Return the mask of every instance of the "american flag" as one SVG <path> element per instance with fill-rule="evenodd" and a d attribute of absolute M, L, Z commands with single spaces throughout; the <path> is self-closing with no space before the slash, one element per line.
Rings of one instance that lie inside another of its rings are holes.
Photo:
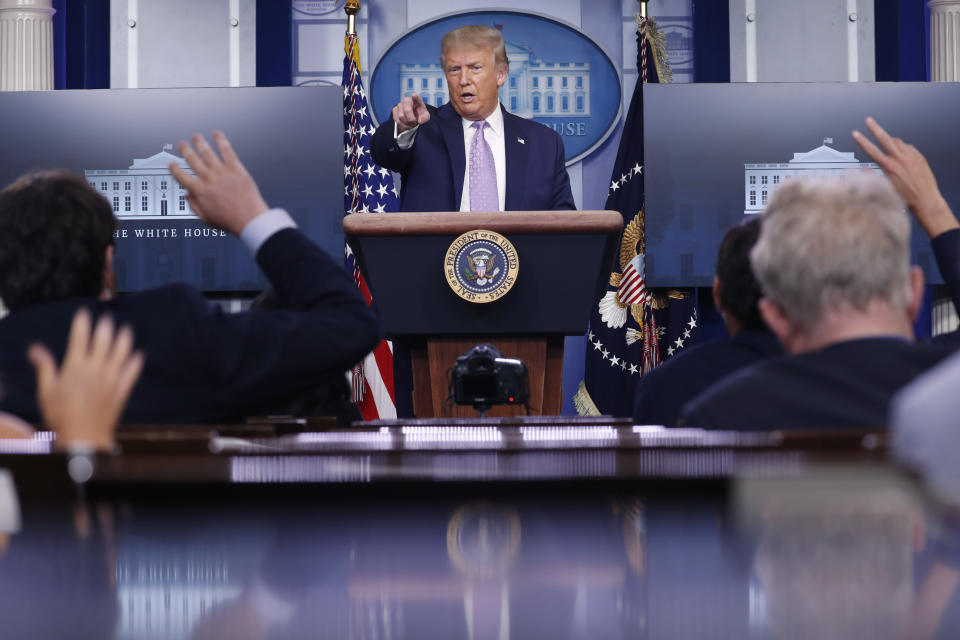
<path fill-rule="evenodd" d="M 346 36 L 342 83 L 344 99 L 344 214 L 398 211 L 399 203 L 391 172 L 375 164 L 370 157 L 369 142 L 375 130 L 370 117 L 366 96 L 361 79 L 358 36 L 354 33 Z M 392 345 L 387 341 L 383 341 L 350 373 L 353 396 L 365 420 L 396 418 Z M 345 249 L 346 265 L 369 305 L 372 298 L 353 253 L 348 244 Z"/>

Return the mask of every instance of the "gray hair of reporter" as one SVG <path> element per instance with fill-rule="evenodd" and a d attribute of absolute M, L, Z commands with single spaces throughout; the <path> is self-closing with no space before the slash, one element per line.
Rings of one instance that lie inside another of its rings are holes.
<path fill-rule="evenodd" d="M 778 305 L 792 323 L 804 330 L 814 330 L 827 309 L 855 309 L 863 312 L 872 301 L 885 301 L 895 309 L 907 309 L 911 300 L 910 255 L 910 224 L 903 202 L 886 179 L 873 173 L 862 173 L 819 179 L 790 179 L 778 187 L 763 213 L 761 235 L 751 254 L 751 263 L 765 296 Z"/>
<path fill-rule="evenodd" d="M 509 66 L 508 60 L 505 49 L 505 42 L 500 31 L 494 28 L 483 25 L 468 25 L 451 31 L 445 34 L 441 42 L 441 67 L 445 69 L 445 56 L 447 51 L 456 48 L 473 47 L 488 48 L 493 50 L 495 65 Z"/>

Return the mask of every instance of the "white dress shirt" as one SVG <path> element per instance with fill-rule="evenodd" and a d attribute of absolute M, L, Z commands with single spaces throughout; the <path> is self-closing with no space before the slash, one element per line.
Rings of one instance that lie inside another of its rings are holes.
<path fill-rule="evenodd" d="M 273 235 L 279 231 L 288 228 L 297 228 L 296 223 L 284 209 L 273 208 L 260 214 L 248 223 L 241 232 L 240 237 L 241 242 L 245 245 L 250 253 L 255 257 L 262 245 Z"/>
<path fill-rule="evenodd" d="M 505 210 L 506 169 L 505 160 L 505 137 L 503 115 L 500 104 L 486 119 L 487 125 L 484 129 L 484 137 L 491 148 L 496 172 L 499 210 Z M 475 130 L 471 127 L 474 121 L 462 118 L 465 154 L 463 188 L 459 211 L 470 211 L 469 186 L 469 161 L 470 149 Z M 395 136 L 398 146 L 402 149 L 409 149 L 413 144 L 419 126 L 407 130 L 397 135 L 395 123 Z"/>

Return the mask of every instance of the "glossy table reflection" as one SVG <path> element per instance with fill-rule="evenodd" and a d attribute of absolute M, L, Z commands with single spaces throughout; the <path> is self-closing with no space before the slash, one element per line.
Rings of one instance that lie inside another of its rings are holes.
<path fill-rule="evenodd" d="M 81 486 L 70 481 L 64 455 L 43 452 L 49 442 L 0 443 L 0 466 L 10 469 L 19 494 L 19 523 L 9 518 L 9 496 L 0 481 L 0 528 L 17 529 L 0 538 L 0 605 L 4 638 L 185 638 L 793 638 L 951 637 L 960 627 L 954 608 L 958 555 L 953 512 L 931 504 L 914 477 L 884 461 L 884 434 L 733 434 L 659 430 L 614 423 L 523 421 L 379 424 L 353 431 L 269 432 L 277 425 L 215 429 L 148 429 L 122 435 L 123 455 L 95 458 L 93 477 Z"/>

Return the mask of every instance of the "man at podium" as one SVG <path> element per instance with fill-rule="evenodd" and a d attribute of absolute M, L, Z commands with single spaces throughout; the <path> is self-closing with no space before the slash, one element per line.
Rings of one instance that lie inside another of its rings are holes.
<path fill-rule="evenodd" d="M 372 138 L 371 155 L 377 164 L 401 174 L 400 211 L 483 211 L 575 209 L 565 162 L 562 138 L 549 127 L 508 113 L 499 102 L 498 89 L 507 79 L 508 65 L 503 37 L 498 30 L 487 26 L 470 25 L 448 32 L 441 41 L 441 63 L 448 85 L 450 101 L 439 108 L 424 104 L 419 95 L 406 96 L 393 108 L 391 118 L 380 125 Z"/>
<path fill-rule="evenodd" d="M 371 155 L 376 164 L 401 174 L 400 210 L 415 212 L 438 211 L 517 211 L 575 209 L 561 136 L 548 127 L 507 112 L 499 102 L 498 89 L 505 83 L 509 69 L 504 40 L 497 28 L 471 24 L 446 33 L 441 42 L 441 61 L 451 100 L 439 108 L 425 104 L 417 94 L 402 99 L 392 110 L 391 118 L 379 125 L 371 141 Z M 412 378 L 408 345 L 401 340 L 394 341 L 394 382 L 398 417 L 413 417 Z"/>

